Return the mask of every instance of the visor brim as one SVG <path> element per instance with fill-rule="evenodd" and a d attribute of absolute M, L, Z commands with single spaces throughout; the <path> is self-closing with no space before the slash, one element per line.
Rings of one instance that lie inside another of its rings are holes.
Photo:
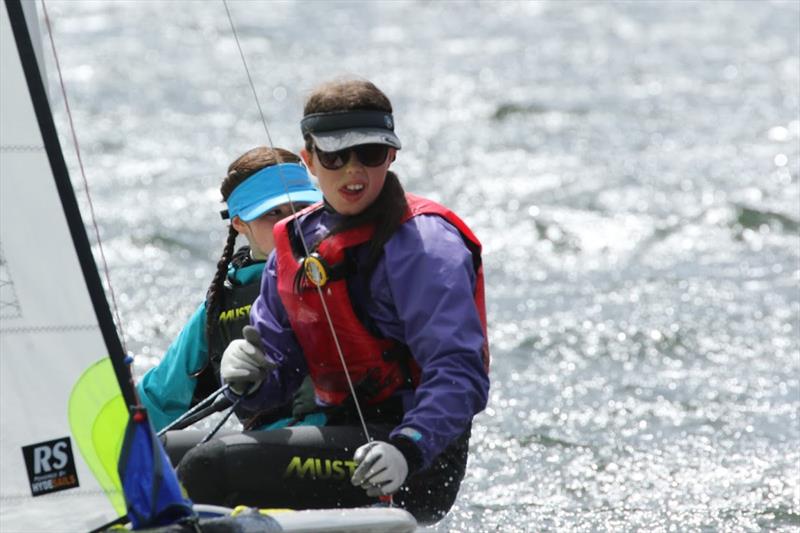
<path fill-rule="evenodd" d="M 245 222 L 250 222 L 258 218 L 269 211 L 289 202 L 296 204 L 298 203 L 311 204 L 322 201 L 322 195 L 319 191 L 313 190 L 303 190 L 294 192 L 290 191 L 289 194 L 283 194 L 275 196 L 247 208 L 238 214 L 239 218 Z"/>
<path fill-rule="evenodd" d="M 327 152 L 333 152 L 365 144 L 378 144 L 387 145 L 396 149 L 401 149 L 401 143 L 398 137 L 390 130 L 374 128 L 361 128 L 349 130 L 339 130 L 327 132 L 315 132 L 310 134 L 316 147 L 320 150 Z"/>

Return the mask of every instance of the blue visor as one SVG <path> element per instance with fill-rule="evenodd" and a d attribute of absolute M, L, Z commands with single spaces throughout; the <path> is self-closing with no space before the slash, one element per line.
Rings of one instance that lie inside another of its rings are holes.
<path fill-rule="evenodd" d="M 322 200 L 322 195 L 313 185 L 305 167 L 297 163 L 282 163 L 266 167 L 252 175 L 234 189 L 227 200 L 228 211 L 229 217 L 239 216 L 242 221 L 249 222 L 258 218 L 267 212 L 283 204 L 290 203 L 314 203 Z"/>

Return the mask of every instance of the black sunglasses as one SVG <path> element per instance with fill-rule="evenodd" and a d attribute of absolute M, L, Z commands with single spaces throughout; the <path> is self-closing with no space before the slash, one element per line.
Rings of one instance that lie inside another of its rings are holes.
<path fill-rule="evenodd" d="M 359 162 L 363 165 L 369 167 L 376 167 L 385 163 L 390 146 L 382 144 L 364 144 L 333 152 L 326 152 L 321 150 L 315 146 L 314 148 L 322 166 L 330 170 L 336 170 L 345 166 L 349 160 L 351 152 L 355 154 Z"/>

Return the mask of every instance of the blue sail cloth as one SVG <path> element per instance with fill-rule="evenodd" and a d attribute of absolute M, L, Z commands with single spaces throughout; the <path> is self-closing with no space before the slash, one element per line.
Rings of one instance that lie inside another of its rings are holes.
<path fill-rule="evenodd" d="M 166 453 L 147 419 L 146 412 L 143 407 L 133 407 L 125 435 L 119 461 L 118 469 L 127 506 L 129 519 L 134 530 L 145 528 L 172 524 L 184 518 L 194 516 L 191 501 L 184 497 L 179 483 Z"/>

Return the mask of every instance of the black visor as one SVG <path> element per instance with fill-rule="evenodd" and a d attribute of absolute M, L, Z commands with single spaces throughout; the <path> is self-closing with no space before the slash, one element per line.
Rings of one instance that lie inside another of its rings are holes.
<path fill-rule="evenodd" d="M 400 150 L 401 142 L 394 132 L 394 121 L 391 113 L 380 111 L 358 111 L 349 111 L 311 114 L 304 117 L 301 122 L 301 128 L 303 136 L 310 135 L 318 149 L 328 152 L 337 151 L 363 144 L 384 144 Z"/>

